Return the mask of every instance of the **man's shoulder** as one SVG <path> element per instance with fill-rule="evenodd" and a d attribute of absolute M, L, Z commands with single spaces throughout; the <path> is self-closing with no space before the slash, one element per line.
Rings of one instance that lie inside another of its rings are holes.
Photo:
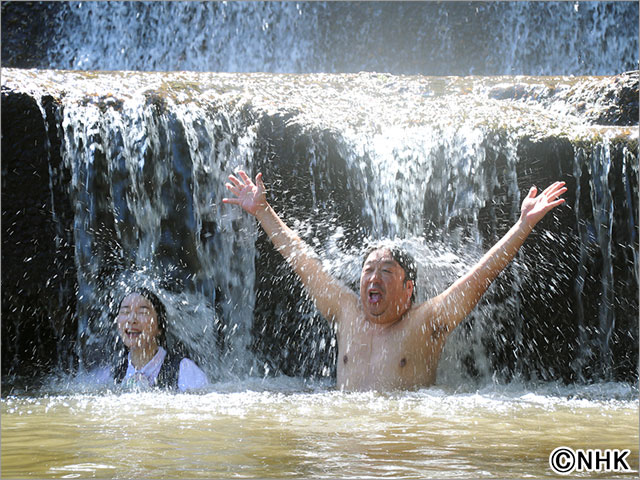
<path fill-rule="evenodd" d="M 414 302 L 409 310 L 409 314 L 413 316 L 418 317 L 426 318 L 435 316 L 435 310 L 437 302 L 437 297 L 421 302 Z"/>
<path fill-rule="evenodd" d="M 436 305 L 434 299 L 431 299 L 412 306 L 406 314 L 406 328 L 409 329 L 416 328 L 419 332 L 430 335 L 438 328 L 438 324 L 436 310 Z"/>
<path fill-rule="evenodd" d="M 359 298 L 354 292 L 346 287 L 344 287 L 336 297 L 332 299 L 333 307 L 329 313 L 332 314 L 329 320 L 338 323 L 347 323 L 355 321 L 360 317 L 363 316 L 363 312 Z"/>

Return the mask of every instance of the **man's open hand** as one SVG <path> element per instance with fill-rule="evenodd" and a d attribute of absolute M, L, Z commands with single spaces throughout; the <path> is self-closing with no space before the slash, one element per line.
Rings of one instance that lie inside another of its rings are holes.
<path fill-rule="evenodd" d="M 521 219 L 527 223 L 532 228 L 552 209 L 565 202 L 565 199 L 559 198 L 567 189 L 564 182 L 556 182 L 549 186 L 538 196 L 536 196 L 537 188 L 533 186 L 524 200 L 521 207 Z"/>

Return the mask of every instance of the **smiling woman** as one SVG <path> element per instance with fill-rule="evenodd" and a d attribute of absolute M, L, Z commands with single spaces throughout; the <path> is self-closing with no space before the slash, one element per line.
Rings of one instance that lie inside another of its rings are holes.
<path fill-rule="evenodd" d="M 183 391 L 202 388 L 208 385 L 208 380 L 205 374 L 192 360 L 182 357 L 175 352 L 167 352 L 165 339 L 166 323 L 166 310 L 161 300 L 149 289 L 141 288 L 126 294 L 120 303 L 116 319 L 119 336 L 128 352 L 117 365 L 108 372 L 103 372 L 101 377 L 110 379 L 126 388 L 146 389 L 155 386 Z"/>
<path fill-rule="evenodd" d="M 135 368 L 142 368 L 158 351 L 161 336 L 165 330 L 164 326 L 166 313 L 163 306 L 151 292 L 143 292 L 147 295 L 135 292 L 125 296 L 121 303 L 116 319 L 118 331 L 123 342 L 130 352 L 130 360 Z"/>

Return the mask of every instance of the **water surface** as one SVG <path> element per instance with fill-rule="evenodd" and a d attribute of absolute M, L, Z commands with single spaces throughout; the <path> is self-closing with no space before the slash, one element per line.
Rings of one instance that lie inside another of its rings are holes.
<path fill-rule="evenodd" d="M 637 478 L 638 461 L 638 391 L 623 384 L 565 387 L 548 384 L 533 388 L 494 385 L 477 390 L 437 386 L 413 392 L 375 393 L 346 393 L 296 380 L 279 379 L 214 385 L 215 391 L 199 394 L 84 392 L 9 396 L 2 399 L 2 477 L 73 478 L 287 478 L 496 478 L 559 477 L 549 469 L 549 453 L 559 445 L 577 449 L 632 449 L 628 461 L 634 473 L 574 472 L 570 478 Z"/>

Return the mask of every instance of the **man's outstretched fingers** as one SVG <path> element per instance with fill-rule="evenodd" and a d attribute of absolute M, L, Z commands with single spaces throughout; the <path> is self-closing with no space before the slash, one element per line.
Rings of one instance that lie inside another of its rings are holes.
<path fill-rule="evenodd" d="M 556 198 L 561 195 L 567 191 L 567 189 L 565 186 L 565 182 L 555 182 L 548 190 L 547 195 L 550 199 L 552 198 Z"/>
<path fill-rule="evenodd" d="M 245 184 L 251 184 L 252 182 L 249 176 L 243 170 L 239 170 L 237 174 L 241 177 Z"/>
<path fill-rule="evenodd" d="M 555 193 L 559 190 L 563 189 L 563 188 L 565 184 L 566 183 L 562 181 L 559 181 L 555 182 L 546 189 L 545 191 L 549 193 L 549 194 L 554 193 Z M 565 192 L 567 188 L 564 188 Z"/>
<path fill-rule="evenodd" d="M 233 204 L 240 205 L 240 199 L 238 198 L 226 198 L 226 197 L 222 199 L 222 202 L 228 204 Z"/>
<path fill-rule="evenodd" d="M 231 192 L 236 195 L 239 195 L 240 193 L 239 187 L 237 186 L 231 185 L 230 183 L 226 183 L 225 185 L 227 189 Z"/>
<path fill-rule="evenodd" d="M 229 179 L 235 186 L 239 187 L 243 187 L 244 185 L 244 183 L 234 175 L 229 175 Z M 241 177 L 240 173 L 242 172 L 238 172 L 238 173 Z"/>

